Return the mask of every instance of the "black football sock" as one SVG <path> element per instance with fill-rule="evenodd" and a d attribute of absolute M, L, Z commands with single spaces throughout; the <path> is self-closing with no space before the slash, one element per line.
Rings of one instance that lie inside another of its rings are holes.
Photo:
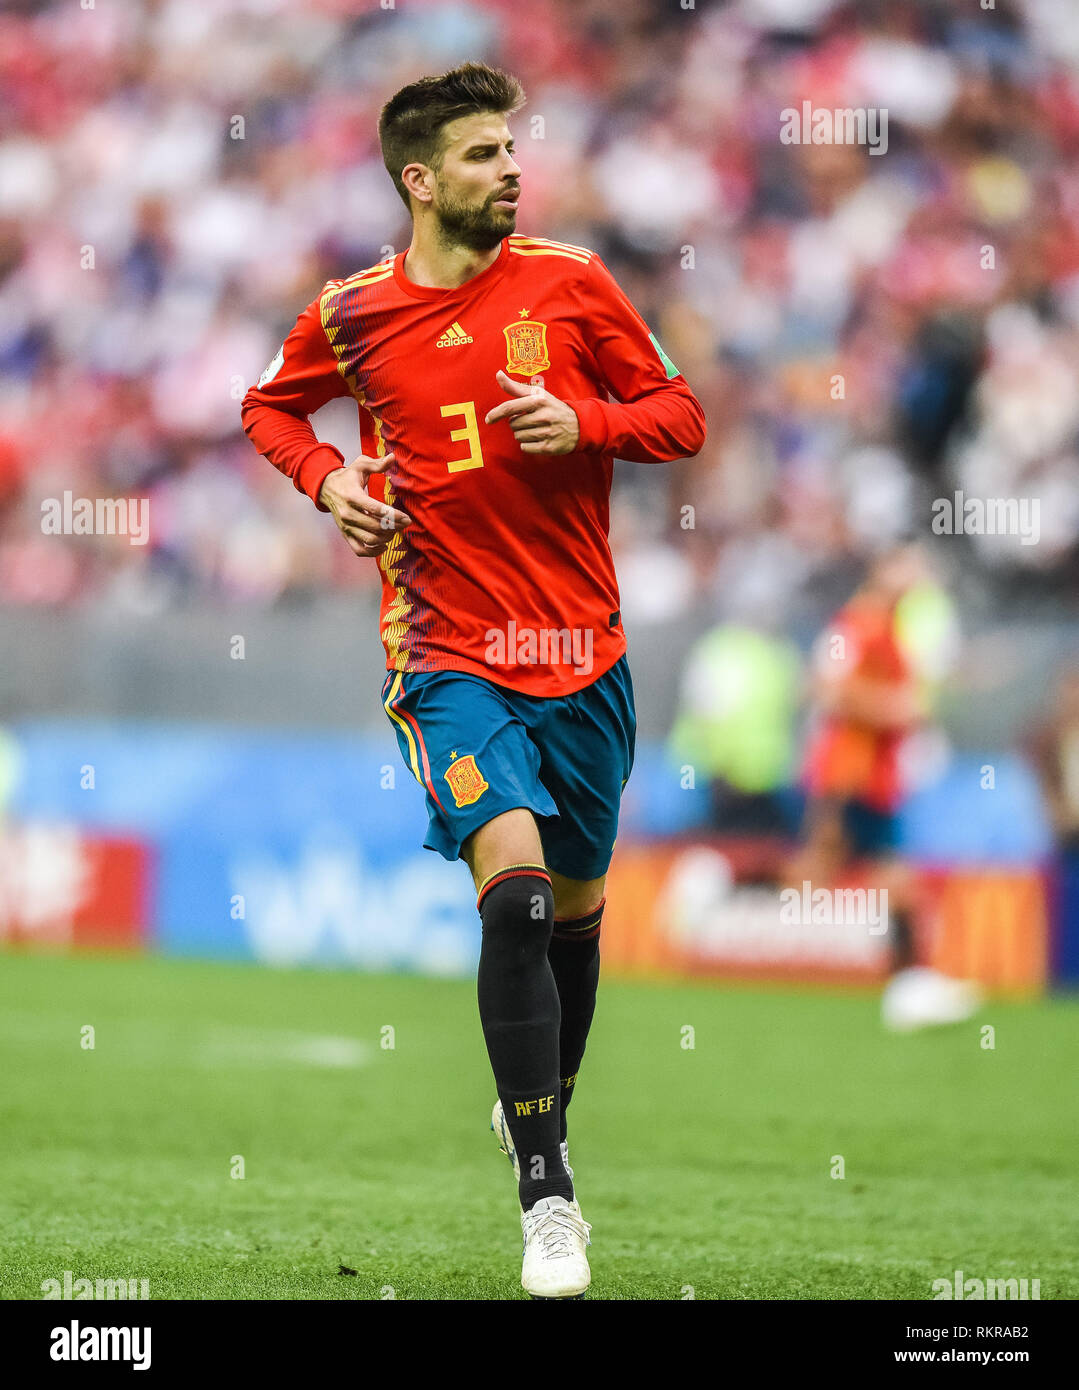
<path fill-rule="evenodd" d="M 519 1197 L 525 1211 L 541 1199 L 557 1195 L 573 1201 L 573 1187 L 564 1167 L 559 1146 L 559 1043 L 560 1011 L 558 993 L 547 953 L 554 917 L 554 896 L 549 875 L 542 865 L 520 864 L 493 875 L 481 885 L 477 904 L 483 924 L 477 986 L 480 1018 L 498 1092 L 506 1116 L 520 1168 Z"/>
<path fill-rule="evenodd" d="M 891 973 L 896 973 L 915 964 L 915 948 L 913 928 L 910 912 L 900 909 L 891 913 Z"/>
<path fill-rule="evenodd" d="M 566 1110 L 571 1101 L 594 1013 L 600 969 L 599 937 L 605 898 L 595 909 L 575 919 L 555 919 L 548 955 L 557 987 L 561 1010 L 561 1024 L 559 1042 L 560 1064 L 560 1140 L 565 1141 L 567 1134 Z"/>

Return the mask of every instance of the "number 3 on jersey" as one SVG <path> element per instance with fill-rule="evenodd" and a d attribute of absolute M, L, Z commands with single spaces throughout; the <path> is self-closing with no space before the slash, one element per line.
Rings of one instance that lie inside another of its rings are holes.
<path fill-rule="evenodd" d="M 467 441 L 469 448 L 469 454 L 467 458 L 446 462 L 450 473 L 483 467 L 484 463 L 479 435 L 475 404 L 472 400 L 455 404 L 443 405 L 440 409 L 443 418 L 456 415 L 464 416 L 465 425 L 450 432 L 450 439 L 455 442 Z"/>

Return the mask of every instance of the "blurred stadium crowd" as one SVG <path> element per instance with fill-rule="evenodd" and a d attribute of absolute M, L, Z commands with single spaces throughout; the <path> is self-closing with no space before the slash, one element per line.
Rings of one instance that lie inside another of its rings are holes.
<path fill-rule="evenodd" d="M 0 591 L 8 603 L 106 602 L 152 610 L 220 597 L 299 602 L 332 586 L 375 588 L 376 567 L 358 562 L 329 525 L 253 451 L 239 429 L 239 401 L 318 287 L 407 246 L 408 222 L 380 159 L 374 127 L 381 102 L 416 75 L 478 56 L 519 74 L 530 98 L 515 125 L 524 194 L 517 229 L 598 249 L 705 404 L 712 432 L 701 456 L 669 468 L 621 467 L 611 523 L 627 616 L 673 617 L 703 597 L 718 620 L 764 612 L 788 625 L 821 617 L 835 587 L 896 536 L 929 530 L 931 499 L 952 494 L 1040 498 L 1040 542 L 978 535 L 949 541 L 971 593 L 1057 598 L 1076 577 L 1079 496 L 1079 9 L 1055 0 L 909 0 L 740 0 L 683 7 L 675 0 L 402 0 L 393 8 L 341 0 L 114 0 L 92 8 L 14 0 L 0 18 Z M 151 542 L 41 535 L 41 500 L 68 491 L 84 496 L 149 496 Z M 780 112 L 806 101 L 816 108 L 876 107 L 888 113 L 886 154 L 851 145 L 783 144 Z M 356 415 L 325 410 L 315 427 L 352 457 Z"/>

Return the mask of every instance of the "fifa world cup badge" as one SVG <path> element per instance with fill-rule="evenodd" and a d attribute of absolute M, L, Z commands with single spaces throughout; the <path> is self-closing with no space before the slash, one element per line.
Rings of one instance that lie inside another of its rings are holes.
<path fill-rule="evenodd" d="M 479 770 L 473 755 L 468 755 L 459 758 L 451 764 L 444 776 L 452 791 L 458 808 L 475 803 L 489 787 L 489 783 L 485 780 Z"/>
<path fill-rule="evenodd" d="M 507 342 L 507 372 L 528 376 L 547 370 L 551 364 L 547 353 L 546 334 L 547 325 L 539 321 L 524 321 L 508 325 L 503 329 Z"/>
<path fill-rule="evenodd" d="M 283 343 L 273 358 L 258 380 L 258 387 L 262 387 L 275 377 L 283 365 L 284 359 L 284 346 Z"/>

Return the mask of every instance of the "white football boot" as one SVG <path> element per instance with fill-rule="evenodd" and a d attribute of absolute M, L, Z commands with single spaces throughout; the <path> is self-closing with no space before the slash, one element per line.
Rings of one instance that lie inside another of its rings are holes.
<path fill-rule="evenodd" d="M 578 1298 L 590 1285 L 590 1271 L 584 1249 L 590 1244 L 590 1224 L 585 1221 L 575 1198 L 571 1203 L 560 1197 L 542 1199 L 527 1213 L 521 1209 L 522 1230 L 524 1238 L 522 1285 L 534 1299 Z M 498 1138 L 500 1149 L 510 1160 L 515 1178 L 519 1183 L 520 1167 L 500 1099 L 492 1110 L 491 1128 Z M 573 1171 L 569 1163 L 568 1142 L 562 1141 L 559 1148 L 567 1175 L 573 1181 Z"/>
<path fill-rule="evenodd" d="M 534 1300 L 579 1299 L 590 1285 L 590 1270 L 586 1254 L 591 1226 L 583 1220 L 577 1201 L 569 1202 L 558 1195 L 541 1199 L 528 1211 L 521 1214 L 524 1248 L 521 1284 Z"/>
<path fill-rule="evenodd" d="M 928 967 L 908 967 L 895 975 L 886 986 L 881 1000 L 882 1021 L 886 1029 L 895 1032 L 911 1032 L 922 1028 L 963 1022 L 970 1018 L 982 1003 L 982 991 L 973 982 L 954 979 Z"/>

